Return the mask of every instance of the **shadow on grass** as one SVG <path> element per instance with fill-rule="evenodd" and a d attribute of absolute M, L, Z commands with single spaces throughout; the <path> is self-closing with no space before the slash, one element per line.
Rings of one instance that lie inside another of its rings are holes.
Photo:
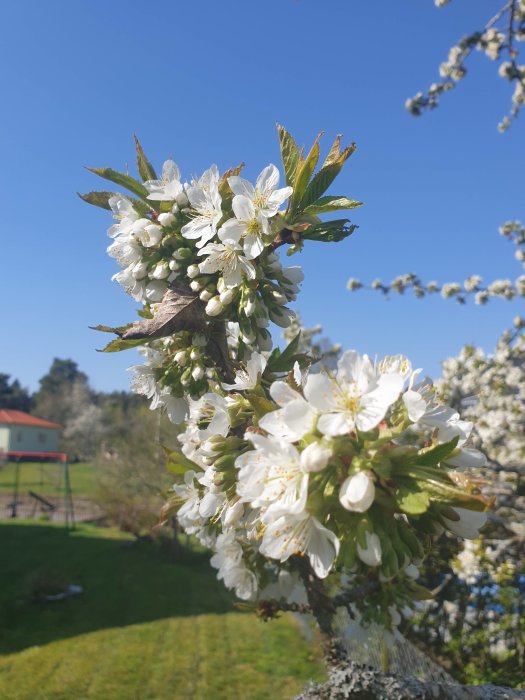
<path fill-rule="evenodd" d="M 22 522 L 16 524 L 0 522 L 0 653 L 8 653 L 101 629 L 124 626 L 168 617 L 232 611 L 232 599 L 209 566 L 209 554 L 183 549 L 178 561 L 171 560 L 155 543 L 145 542 L 135 543 L 121 538 L 113 531 L 91 526 L 80 526 L 76 531 L 68 532 L 63 527 Z M 85 592 L 59 602 L 37 602 L 31 598 L 31 580 L 43 569 L 72 583 L 82 586 Z"/>

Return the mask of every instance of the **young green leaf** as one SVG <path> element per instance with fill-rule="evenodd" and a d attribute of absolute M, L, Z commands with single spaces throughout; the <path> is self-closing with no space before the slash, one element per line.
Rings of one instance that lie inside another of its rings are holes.
<path fill-rule="evenodd" d="M 316 174 L 306 189 L 301 199 L 300 206 L 302 210 L 315 203 L 326 191 L 340 172 L 346 161 L 355 150 L 357 145 L 353 144 L 341 153 L 338 159 L 322 167 Z"/>
<path fill-rule="evenodd" d="M 95 191 L 84 194 L 77 193 L 80 198 L 84 201 L 95 206 L 97 206 L 107 210 L 111 210 L 109 203 L 109 199 L 114 196 L 120 196 L 116 193 L 107 191 Z M 144 217 L 151 213 L 153 209 L 145 203 L 128 195 L 124 196 L 131 201 L 135 210 L 142 216 Z"/>
<path fill-rule="evenodd" d="M 185 474 L 186 471 L 190 470 L 199 471 L 199 467 L 194 462 L 189 459 L 181 452 L 163 447 L 167 459 L 166 462 L 166 469 L 173 474 Z"/>
<path fill-rule="evenodd" d="M 453 452 L 456 448 L 459 440 L 459 436 L 457 436 L 448 442 L 436 445 L 428 449 L 420 451 L 416 458 L 414 460 L 418 465 L 429 466 L 433 466 L 438 464 Z"/>
<path fill-rule="evenodd" d="M 307 229 L 302 235 L 302 239 L 315 240 L 323 242 L 338 242 L 343 240 L 354 232 L 357 226 L 349 223 L 347 219 L 319 223 Z"/>
<path fill-rule="evenodd" d="M 278 349 L 274 350 L 267 363 L 267 369 L 272 372 L 284 372 L 288 371 L 292 368 L 295 361 L 297 352 L 299 345 L 301 333 L 298 333 L 292 340 L 284 350 L 283 352 L 278 352 Z"/>
<path fill-rule="evenodd" d="M 294 204 L 295 211 L 298 211 L 299 207 L 308 184 L 318 162 L 320 153 L 319 141 L 324 132 L 320 132 L 317 137 L 311 149 L 303 163 L 298 166 L 294 184 L 294 192 L 292 196 Z"/>
<path fill-rule="evenodd" d="M 346 210 L 356 208 L 363 205 L 361 202 L 344 197 L 330 196 L 326 196 L 318 199 L 304 210 L 304 213 L 310 215 L 315 215 L 334 212 L 340 210 Z"/>
<path fill-rule="evenodd" d="M 111 181 L 127 189 L 137 195 L 142 199 L 146 199 L 149 193 L 143 185 L 136 179 L 126 174 L 114 170 L 110 168 L 95 168 L 87 167 L 87 170 L 96 174 L 103 178 Z"/>
<path fill-rule="evenodd" d="M 149 339 L 146 338 L 129 340 L 130 339 L 118 338 L 114 339 L 107 345 L 102 349 L 96 352 L 118 352 L 145 344 Z"/>
<path fill-rule="evenodd" d="M 301 154 L 298 146 L 293 138 L 282 125 L 277 124 L 277 127 L 286 182 L 287 185 L 293 186 L 294 184 L 297 167 L 301 159 Z"/>
<path fill-rule="evenodd" d="M 422 490 L 411 482 L 407 480 L 400 484 L 396 494 L 396 500 L 401 510 L 408 515 L 420 515 L 427 511 L 430 505 L 430 496 L 426 491 Z"/>
<path fill-rule="evenodd" d="M 134 139 L 137 156 L 137 164 L 139 173 L 143 181 L 153 180 L 157 179 L 156 173 L 153 167 L 147 158 L 138 139 L 136 135 L 134 135 Z"/>

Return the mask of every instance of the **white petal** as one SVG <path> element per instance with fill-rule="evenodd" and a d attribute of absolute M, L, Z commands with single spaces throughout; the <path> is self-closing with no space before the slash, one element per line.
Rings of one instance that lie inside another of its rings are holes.
<path fill-rule="evenodd" d="M 357 543 L 357 552 L 360 559 L 369 566 L 374 567 L 381 565 L 382 556 L 382 552 L 380 540 L 376 533 L 371 533 L 367 531 L 365 534 L 366 540 L 366 546 L 364 549 Z"/>
<path fill-rule="evenodd" d="M 264 250 L 264 244 L 261 238 L 254 234 L 249 234 L 244 237 L 243 243 L 243 247 L 246 258 L 250 260 L 257 258 Z"/>
<path fill-rule="evenodd" d="M 333 532 L 325 527 L 318 521 L 312 517 L 312 531 L 309 544 L 307 550 L 308 556 L 312 567 L 317 576 L 322 579 L 327 577 L 339 552 L 340 544 L 339 540 Z"/>
<path fill-rule="evenodd" d="M 311 374 L 307 379 L 304 389 L 304 395 L 308 402 L 315 408 L 321 411 L 325 411 L 334 410 L 336 407 L 337 387 L 325 374 Z"/>
<path fill-rule="evenodd" d="M 257 179 L 255 187 L 256 191 L 262 194 L 269 191 L 273 191 L 277 186 L 279 182 L 279 172 L 275 165 L 270 164 L 262 170 Z"/>
<path fill-rule="evenodd" d="M 422 397 L 420 393 L 412 390 L 407 390 L 402 397 L 404 403 L 411 421 L 416 422 L 425 414 L 427 406 L 426 402 Z"/>
<path fill-rule="evenodd" d="M 354 427 L 354 423 L 350 416 L 342 413 L 330 413 L 322 415 L 319 419 L 317 427 L 321 433 L 327 436 L 333 437 L 349 433 Z"/>
<path fill-rule="evenodd" d="M 237 176 L 232 176 L 228 178 L 228 183 L 234 195 L 242 195 L 246 197 L 252 201 L 255 196 L 255 190 L 252 184 L 247 180 L 241 177 Z"/>
<path fill-rule="evenodd" d="M 233 199 L 232 204 L 232 208 L 237 219 L 244 221 L 248 221 L 255 218 L 255 211 L 252 203 L 250 199 L 243 195 L 236 195 Z"/>
<path fill-rule="evenodd" d="M 233 218 L 226 221 L 217 232 L 218 237 L 223 243 L 228 244 L 234 243 L 238 244 L 240 240 L 241 236 L 245 234 L 247 227 L 245 223 Z"/>
<path fill-rule="evenodd" d="M 282 381 L 275 381 L 270 388 L 270 394 L 272 398 L 278 405 L 282 406 L 301 397 L 302 396 L 287 383 Z"/>

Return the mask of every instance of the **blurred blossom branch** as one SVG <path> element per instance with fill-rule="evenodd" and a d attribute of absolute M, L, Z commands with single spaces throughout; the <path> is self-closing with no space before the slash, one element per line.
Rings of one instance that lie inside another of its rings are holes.
<path fill-rule="evenodd" d="M 450 48 L 447 60 L 440 64 L 439 71 L 442 80 L 431 84 L 427 92 L 420 92 L 406 101 L 406 108 L 414 116 L 420 116 L 423 112 L 437 107 L 441 96 L 458 85 L 467 73 L 466 62 L 474 50 L 482 51 L 491 60 L 499 63 L 499 75 L 515 85 L 510 112 L 502 120 L 498 126 L 500 132 L 506 131 L 517 116 L 521 108 L 525 103 L 525 65 L 519 65 L 519 52 L 515 43 L 525 41 L 525 0 L 510 0 L 487 22 L 481 31 L 475 31 L 461 38 L 459 42 Z M 448 4 L 449 0 L 434 0 L 436 6 L 441 7 Z"/>
<path fill-rule="evenodd" d="M 493 298 L 498 298 L 510 301 L 518 297 L 525 297 L 525 275 L 518 276 L 514 282 L 508 279 L 497 279 L 484 286 L 481 276 L 474 274 L 466 278 L 462 284 L 456 281 L 439 284 L 434 281 L 424 283 L 416 273 L 407 273 L 396 277 L 390 282 L 385 284 L 379 279 L 374 280 L 370 285 L 366 285 L 357 279 L 351 277 L 346 284 L 349 291 L 357 291 L 363 289 L 371 289 L 380 292 L 387 297 L 391 292 L 403 294 L 407 289 L 411 289 L 417 298 L 422 298 L 429 294 L 439 294 L 445 299 L 453 299 L 461 304 L 465 304 L 468 298 L 473 298 L 476 304 L 483 305 Z M 500 233 L 508 240 L 514 243 L 517 247 L 515 257 L 525 268 L 525 230 L 520 221 L 510 221 L 503 224 L 500 228 Z M 525 321 L 518 318 L 515 322 L 516 327 L 520 328 L 525 325 Z"/>

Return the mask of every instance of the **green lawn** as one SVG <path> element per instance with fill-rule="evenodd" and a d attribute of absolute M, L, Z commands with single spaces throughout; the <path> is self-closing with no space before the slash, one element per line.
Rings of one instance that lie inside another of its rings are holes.
<path fill-rule="evenodd" d="M 43 464 L 32 462 L 21 462 L 19 474 L 19 493 L 26 493 L 30 490 L 42 495 L 54 495 L 60 492 L 64 488 L 62 464 L 48 462 Z M 96 476 L 93 467 L 90 463 L 75 463 L 69 465 L 69 472 L 73 495 L 89 496 L 94 492 L 96 485 Z M 12 492 L 14 487 L 16 466 L 14 462 L 7 462 L 0 470 L 0 492 Z"/>
<path fill-rule="evenodd" d="M 0 523 L 0 550 L 3 554 L 0 593 L 0 699 L 5 700 L 253 700 L 292 698 L 309 678 L 323 678 L 317 647 L 304 640 L 295 619 L 286 616 L 276 622 L 264 623 L 233 607 L 232 599 L 209 567 L 207 553 L 186 551 L 175 564 L 153 543 L 136 544 L 117 531 L 82 525 L 70 534 L 62 526 L 6 521 Z M 30 593 L 38 572 L 49 581 L 62 579 L 84 586 L 84 594 L 60 602 L 48 603 L 32 601 Z"/>

